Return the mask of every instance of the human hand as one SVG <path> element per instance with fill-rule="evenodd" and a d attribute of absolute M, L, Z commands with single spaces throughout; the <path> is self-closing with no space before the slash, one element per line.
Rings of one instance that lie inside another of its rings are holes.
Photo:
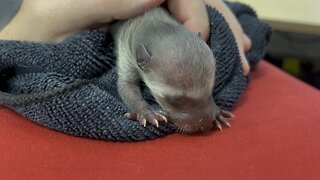
<path fill-rule="evenodd" d="M 92 28 L 107 25 L 114 20 L 124 20 L 138 15 L 146 11 L 163 3 L 166 0 L 120 0 L 62 0 L 54 0 L 50 1 L 36 0 L 24 0 L 19 11 L 9 24 L 0 32 L 0 39 L 17 40 L 24 40 L 44 42 L 58 42 L 71 35 L 77 34 Z M 208 20 L 204 4 L 202 0 L 194 0 L 189 3 L 183 3 L 184 0 L 168 0 L 167 2 L 170 10 L 175 17 L 190 30 L 196 32 L 201 32 L 207 39 L 209 29 Z"/>
<path fill-rule="evenodd" d="M 231 11 L 224 3 L 222 0 L 204 0 L 206 3 L 212 7 L 216 8 L 224 17 L 228 23 L 233 33 L 238 46 L 239 51 L 242 65 L 243 67 L 244 75 L 248 75 L 250 71 L 250 67 L 247 58 L 246 60 L 245 52 L 247 52 L 251 49 L 252 43 L 250 39 L 243 31 L 240 24 L 239 23 L 236 18 Z"/>
<path fill-rule="evenodd" d="M 38 0 L 24 0 L 19 11 L 9 24 L 1 31 L 0 36 L 1 39 L 15 40 L 25 40 L 43 42 L 58 42 L 71 35 L 80 33 L 91 28 L 106 24 L 114 20 L 128 19 L 144 12 L 151 8 L 160 4 L 165 0 L 134 0 L 136 1 L 128 0 L 78 0 L 52 0 L 48 1 Z"/>
<path fill-rule="evenodd" d="M 42 42 L 59 42 L 69 36 L 80 33 L 89 29 L 107 25 L 114 20 L 121 20 L 130 18 L 138 15 L 165 2 L 165 0 L 120 0 L 89 0 L 54 0 L 50 1 L 36 0 L 24 0 L 18 13 L 12 20 L 0 33 L 0 39 L 13 40 L 22 40 Z M 204 40 L 208 40 L 209 34 L 209 22 L 205 6 L 203 0 L 191 0 L 185 3 L 185 0 L 167 0 L 166 2 L 170 11 L 175 18 L 189 30 L 196 33 L 201 32 Z M 240 46 L 246 44 L 240 43 L 238 36 L 236 35 L 239 49 L 250 49 L 251 45 L 247 46 Z M 245 67 L 243 69 L 249 69 L 249 66 Z M 251 41 L 247 38 L 247 43 Z M 244 65 L 249 63 L 243 63 Z"/>
<path fill-rule="evenodd" d="M 235 37 L 238 47 L 243 68 L 244 74 L 248 75 L 250 71 L 250 67 L 247 58 L 246 60 L 245 52 L 248 52 L 251 48 L 252 44 L 250 39 L 243 31 L 239 23 L 233 14 L 224 3 L 220 0 L 189 0 L 187 4 L 185 0 L 168 0 L 168 6 L 170 11 L 185 27 L 191 31 L 196 33 L 200 31 L 205 41 L 207 41 L 209 37 L 209 23 L 208 16 L 206 10 L 205 3 L 215 8 L 224 16 L 230 27 Z"/>

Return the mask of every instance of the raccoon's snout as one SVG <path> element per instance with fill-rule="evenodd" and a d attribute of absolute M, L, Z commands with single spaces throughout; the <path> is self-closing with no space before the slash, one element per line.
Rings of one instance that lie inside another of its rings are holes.
<path fill-rule="evenodd" d="M 185 134 L 191 134 L 199 132 L 206 132 L 212 129 L 213 125 L 213 122 L 212 117 L 204 117 L 206 118 L 201 118 L 193 119 L 189 118 L 185 119 L 179 118 L 173 121 L 175 125 L 178 130 L 178 132 Z"/>

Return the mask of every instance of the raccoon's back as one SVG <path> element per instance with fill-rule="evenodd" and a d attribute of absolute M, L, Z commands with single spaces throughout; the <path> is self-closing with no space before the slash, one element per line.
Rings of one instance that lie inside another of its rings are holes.
<path fill-rule="evenodd" d="M 176 20 L 172 18 L 168 11 L 160 7 L 158 7 L 148 11 L 141 15 L 130 19 L 125 21 L 119 21 L 113 24 L 110 29 L 111 32 L 115 38 L 117 44 L 124 44 L 124 43 L 129 45 L 130 49 L 134 48 L 142 42 L 147 44 L 152 43 L 156 41 L 161 41 L 165 37 L 176 32 L 180 31 L 181 26 Z"/>

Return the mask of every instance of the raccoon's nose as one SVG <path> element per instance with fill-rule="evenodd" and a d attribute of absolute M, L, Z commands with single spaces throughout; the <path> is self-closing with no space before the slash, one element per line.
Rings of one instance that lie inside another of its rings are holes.
<path fill-rule="evenodd" d="M 188 134 L 191 134 L 200 132 L 204 132 L 208 131 L 212 129 L 213 125 L 212 117 L 209 115 L 201 116 L 197 114 L 196 115 L 192 114 L 184 114 L 181 113 L 177 114 L 173 114 L 176 116 L 171 116 L 171 119 L 180 132 Z"/>

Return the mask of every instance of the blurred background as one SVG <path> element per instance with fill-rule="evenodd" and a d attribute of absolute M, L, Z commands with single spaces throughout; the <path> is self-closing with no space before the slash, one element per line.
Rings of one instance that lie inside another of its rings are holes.
<path fill-rule="evenodd" d="M 270 24 L 273 29 L 273 34 L 270 45 L 268 47 L 265 58 L 268 61 L 296 77 L 317 88 L 320 89 L 320 0 L 243 0 L 229 0 L 232 2 L 242 2 L 254 8 L 260 19 Z"/>

